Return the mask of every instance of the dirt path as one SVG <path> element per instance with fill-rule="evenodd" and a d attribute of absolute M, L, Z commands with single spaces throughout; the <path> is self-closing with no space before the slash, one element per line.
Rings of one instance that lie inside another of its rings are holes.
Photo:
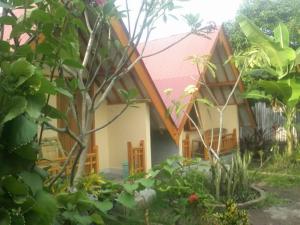
<path fill-rule="evenodd" d="M 284 203 L 277 205 L 264 208 L 256 209 L 250 209 L 249 214 L 250 220 L 252 225 L 300 225 L 300 187 L 284 188 L 274 188 L 262 186 L 261 188 L 265 190 L 269 193 L 275 194 L 280 198 L 285 200 Z"/>

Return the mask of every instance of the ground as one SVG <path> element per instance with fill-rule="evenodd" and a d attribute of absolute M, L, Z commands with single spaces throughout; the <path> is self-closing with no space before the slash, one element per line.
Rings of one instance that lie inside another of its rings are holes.
<path fill-rule="evenodd" d="M 300 190 L 299 186 L 287 187 L 271 187 L 262 183 L 258 185 L 269 194 L 269 205 L 268 200 L 265 204 L 257 208 L 249 210 L 249 214 L 250 220 L 252 225 L 300 225 Z"/>

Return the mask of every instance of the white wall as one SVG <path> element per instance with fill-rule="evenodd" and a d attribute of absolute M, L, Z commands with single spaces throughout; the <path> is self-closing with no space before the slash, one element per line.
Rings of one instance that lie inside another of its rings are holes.
<path fill-rule="evenodd" d="M 146 168 L 151 169 L 151 148 L 150 125 L 150 116 L 149 107 L 145 102 L 134 105 L 138 107 L 129 107 L 120 117 L 107 127 L 100 131 L 96 135 L 96 145 L 98 145 L 99 150 L 100 170 L 104 172 L 121 173 L 123 161 L 124 162 L 128 160 L 127 149 L 127 142 L 131 140 L 133 147 L 138 146 L 141 140 L 144 140 L 146 153 Z M 95 113 L 95 125 L 96 127 L 100 126 L 111 119 L 123 109 L 124 105 L 105 105 Z"/>
<path fill-rule="evenodd" d="M 199 104 L 198 106 L 200 114 L 201 120 L 203 127 L 203 131 L 208 130 L 214 128 L 219 128 L 220 118 L 219 120 L 220 115 L 217 109 L 208 106 L 203 104 Z M 237 105 L 228 105 L 224 111 L 223 114 L 223 128 L 227 129 L 229 133 L 233 132 L 233 129 L 236 129 L 237 135 L 237 139 L 239 136 L 239 124 L 238 109 Z"/>

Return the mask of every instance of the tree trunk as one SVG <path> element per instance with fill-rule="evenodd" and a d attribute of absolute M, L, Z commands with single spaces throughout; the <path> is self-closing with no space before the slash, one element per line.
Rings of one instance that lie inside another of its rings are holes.
<path fill-rule="evenodd" d="M 286 123 L 285 125 L 287 141 L 286 154 L 289 156 L 291 156 L 293 152 L 294 144 L 293 127 L 293 123 L 295 115 L 295 108 L 291 108 L 286 110 Z"/>
<path fill-rule="evenodd" d="M 91 135 L 93 134 L 86 134 L 92 129 L 93 117 L 94 113 L 90 110 L 87 110 L 86 114 L 88 115 L 86 117 L 82 116 L 84 117 L 82 118 L 86 118 L 86 122 L 84 123 L 86 126 L 82 128 L 83 137 L 82 140 L 85 146 L 80 155 L 79 161 L 78 163 L 78 167 L 76 171 L 76 173 L 74 177 L 74 184 L 76 184 L 81 177 L 85 174 L 85 165 L 89 149 L 90 149 L 91 139 Z"/>
<path fill-rule="evenodd" d="M 286 154 L 289 156 L 291 156 L 293 151 L 294 140 L 292 139 L 294 139 L 292 130 L 292 126 L 291 128 L 287 128 L 286 133 L 287 139 L 287 143 Z"/>

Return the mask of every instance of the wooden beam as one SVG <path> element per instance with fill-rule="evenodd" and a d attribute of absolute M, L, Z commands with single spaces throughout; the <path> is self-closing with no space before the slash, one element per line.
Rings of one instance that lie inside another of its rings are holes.
<path fill-rule="evenodd" d="M 220 31 L 219 40 L 220 44 L 222 44 L 228 57 L 232 55 L 232 52 L 229 43 L 226 38 L 223 28 L 221 28 Z M 248 113 L 250 118 L 250 122 L 253 128 L 254 127 L 256 126 L 256 122 L 254 116 L 254 115 L 251 109 L 248 101 L 245 101 L 246 107 Z M 230 65 L 236 78 L 239 76 L 239 72 L 238 70 L 233 63 L 234 62 L 230 62 Z M 239 85 L 240 92 L 244 92 L 245 90 L 245 88 L 242 81 L 241 82 L 240 80 Z"/>
<path fill-rule="evenodd" d="M 216 48 L 216 54 L 218 59 L 221 63 L 221 68 L 225 76 L 227 82 L 230 82 L 229 79 L 228 75 L 224 67 L 221 56 L 219 50 L 219 48 Z M 237 101 L 234 93 L 233 96 L 232 96 L 235 103 L 237 104 Z M 233 86 L 235 84 L 236 80 L 232 81 L 233 82 Z M 218 45 L 221 46 L 223 45 Z"/>
<path fill-rule="evenodd" d="M 168 115 L 166 107 L 163 102 L 144 64 L 141 60 L 140 60 L 135 63 L 134 68 L 136 72 L 138 77 L 142 83 L 146 92 L 148 93 L 154 106 L 162 119 L 164 124 L 168 131 L 169 131 L 170 135 L 177 145 L 179 145 L 179 134 L 176 126 L 170 115 Z M 115 34 L 123 46 L 128 45 L 129 39 L 124 24 L 120 21 L 122 20 L 114 19 L 111 22 L 111 24 Z M 130 59 L 133 63 L 137 60 L 139 56 L 138 51 L 137 53 L 136 48 Z M 133 49 L 129 49 L 129 51 Z"/>

